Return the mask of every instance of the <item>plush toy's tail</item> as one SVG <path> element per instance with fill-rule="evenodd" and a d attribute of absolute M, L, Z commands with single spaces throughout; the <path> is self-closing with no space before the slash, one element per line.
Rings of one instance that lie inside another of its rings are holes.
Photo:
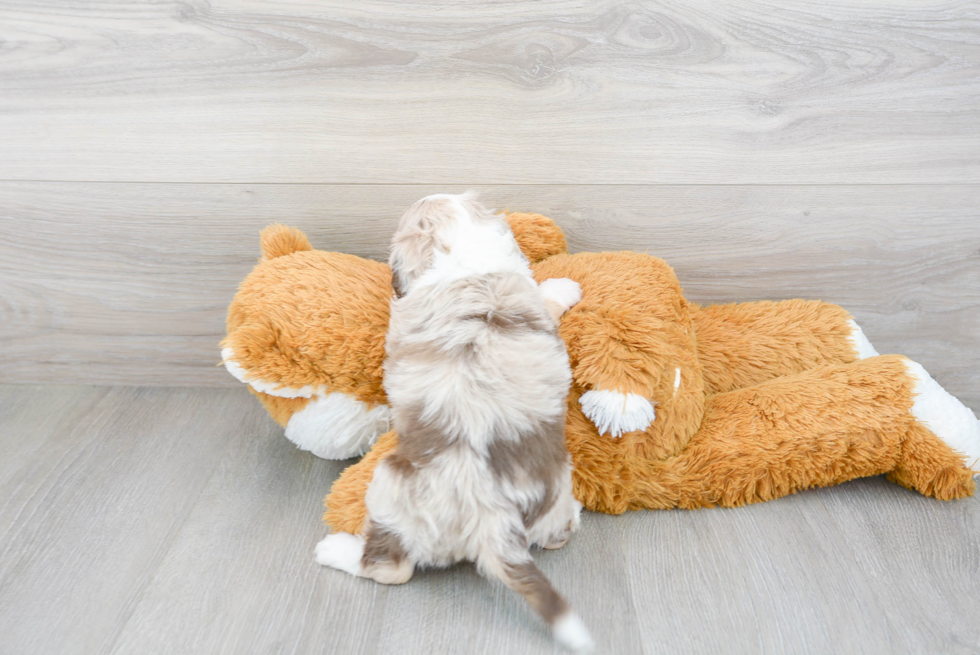
<path fill-rule="evenodd" d="M 300 230 L 279 224 L 274 224 L 267 227 L 261 232 L 260 239 L 261 247 L 264 259 L 271 259 L 291 254 L 298 251 L 308 251 L 313 249 L 306 236 Z"/>

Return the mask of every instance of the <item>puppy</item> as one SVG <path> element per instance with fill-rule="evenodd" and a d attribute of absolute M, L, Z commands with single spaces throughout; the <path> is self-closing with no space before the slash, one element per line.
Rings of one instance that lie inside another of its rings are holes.
<path fill-rule="evenodd" d="M 593 643 L 584 625 L 532 561 L 530 545 L 559 549 L 578 526 L 581 506 L 572 495 L 571 464 L 564 437 L 565 410 L 571 375 L 565 346 L 557 334 L 557 319 L 582 297 L 577 282 L 556 278 L 537 285 L 506 221 L 466 195 L 432 195 L 414 204 L 401 218 L 389 255 L 395 292 L 387 336 L 384 382 L 393 424 L 400 437 L 398 448 L 378 465 L 365 497 L 368 514 L 362 536 L 335 533 L 321 541 L 316 550 L 317 562 L 390 585 L 408 582 L 416 567 L 444 567 L 463 560 L 474 561 L 482 574 L 498 578 L 522 596 L 551 627 L 558 642 L 574 650 L 590 649 Z"/>

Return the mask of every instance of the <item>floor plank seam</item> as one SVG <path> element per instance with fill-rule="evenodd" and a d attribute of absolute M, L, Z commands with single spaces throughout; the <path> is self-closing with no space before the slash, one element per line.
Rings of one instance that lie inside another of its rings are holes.
<path fill-rule="evenodd" d="M 215 458 L 215 462 L 210 471 L 203 481 L 198 492 L 195 496 L 193 502 L 187 504 L 185 511 L 181 515 L 179 521 L 174 521 L 174 527 L 168 533 L 157 552 L 153 562 L 148 568 L 143 580 L 137 584 L 130 600 L 126 604 L 126 608 L 120 618 L 116 632 L 112 639 L 100 653 L 107 655 L 113 653 L 116 646 L 156 578 L 162 565 L 185 528 L 190 517 L 198 506 L 204 493 L 230 451 L 236 446 L 234 438 L 229 438 L 219 457 Z"/>
<path fill-rule="evenodd" d="M 38 511 L 45 506 L 45 500 L 59 488 L 60 484 L 52 483 L 46 486 L 40 499 L 25 518 L 23 513 L 35 498 L 41 489 L 37 487 L 24 502 L 23 506 L 0 538 L 0 542 L 6 544 L 0 555 L 0 562 L 6 561 L 8 554 L 13 547 L 18 537 L 24 530 L 33 525 L 32 520 Z M 58 479 L 86 452 L 91 445 L 101 439 L 101 433 L 93 429 L 93 436 L 84 442 L 73 446 L 58 458 L 52 470 L 59 470 Z M 109 407 L 99 416 L 91 424 L 105 424 L 113 413 Z M 112 388 L 108 387 L 106 393 L 90 411 L 98 411 L 98 406 L 110 402 L 109 398 Z M 0 572 L 0 580 L 3 579 L 6 569 L 2 568 Z M 17 525 L 21 527 L 15 532 L 11 533 L 10 529 Z M 63 467 L 59 466 L 67 459 L 69 460 Z"/>

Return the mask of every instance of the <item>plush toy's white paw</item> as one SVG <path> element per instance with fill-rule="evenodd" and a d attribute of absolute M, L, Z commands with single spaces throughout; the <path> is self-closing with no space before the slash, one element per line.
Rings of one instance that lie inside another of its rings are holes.
<path fill-rule="evenodd" d="M 359 576 L 362 571 L 361 564 L 365 543 L 362 537 L 348 533 L 338 532 L 329 535 L 318 543 L 315 549 L 315 558 L 317 563 L 344 571 L 352 575 Z"/>
<path fill-rule="evenodd" d="M 939 385 L 920 364 L 910 360 L 906 360 L 907 371 L 915 379 L 914 396 L 914 403 L 911 411 L 917 420 L 930 430 L 954 450 L 963 455 L 965 465 L 980 475 L 980 423 L 972 411 Z"/>
<path fill-rule="evenodd" d="M 241 366 L 235 358 L 235 352 L 229 347 L 224 347 L 221 352 L 223 363 L 230 374 L 240 381 L 247 384 L 259 392 L 274 396 L 286 398 L 309 398 L 318 393 L 326 393 L 326 388 L 322 385 L 304 385 L 298 388 L 285 386 L 277 382 L 268 381 L 252 377 L 246 369 Z"/>
<path fill-rule="evenodd" d="M 582 296 L 580 285 L 575 281 L 568 278 L 553 278 L 542 281 L 539 286 L 541 291 L 545 298 L 556 302 L 567 310 L 576 304 L 581 300 Z"/>
<path fill-rule="evenodd" d="M 583 412 L 596 426 L 600 435 L 607 433 L 616 438 L 627 432 L 646 429 L 656 418 L 654 405 L 644 397 L 630 393 L 625 394 L 608 390 L 592 390 L 583 394 L 579 400 Z"/>
<path fill-rule="evenodd" d="M 285 436 L 303 450 L 307 450 L 319 457 L 327 459 L 345 459 L 362 455 L 367 452 L 379 436 L 389 429 L 389 408 L 384 404 L 373 408 L 350 395 L 338 392 L 312 398 L 301 410 L 292 415 L 285 429 Z"/>
<path fill-rule="evenodd" d="M 595 645 L 589 632 L 579 616 L 574 612 L 570 611 L 558 619 L 553 626 L 553 633 L 557 642 L 564 647 L 575 652 L 585 653 L 594 650 Z"/>
<path fill-rule="evenodd" d="M 847 322 L 851 327 L 852 331 L 849 338 L 859 359 L 865 359 L 871 357 L 878 356 L 879 354 L 867 338 L 858 324 L 852 319 Z"/>

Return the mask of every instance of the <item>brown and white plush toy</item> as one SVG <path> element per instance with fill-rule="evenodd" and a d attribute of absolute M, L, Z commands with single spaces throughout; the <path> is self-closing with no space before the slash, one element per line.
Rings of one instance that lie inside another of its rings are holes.
<path fill-rule="evenodd" d="M 686 300 L 673 270 L 659 258 L 629 252 L 568 254 L 562 231 L 549 219 L 536 214 L 509 214 L 508 220 L 538 280 L 566 277 L 579 282 L 584 298 L 561 319 L 560 334 L 567 344 L 573 376 L 566 423 L 567 446 L 573 457 L 575 495 L 588 510 L 619 514 L 629 509 L 689 508 L 742 505 L 865 476 L 885 474 L 896 483 L 942 500 L 973 495 L 975 474 L 980 470 L 980 423 L 969 409 L 939 386 L 919 364 L 899 355 L 879 356 L 846 311 L 832 304 L 800 300 L 700 306 Z M 222 356 L 228 371 L 248 385 L 295 444 L 324 458 L 343 459 L 369 453 L 340 476 L 327 499 L 326 521 L 336 530 L 359 533 L 365 515 L 364 496 L 377 462 L 395 447 L 398 435 L 389 431 L 381 373 L 392 278 L 387 265 L 349 255 L 313 250 L 302 232 L 275 224 L 261 233 L 263 259 L 243 282 L 229 310 Z"/>

